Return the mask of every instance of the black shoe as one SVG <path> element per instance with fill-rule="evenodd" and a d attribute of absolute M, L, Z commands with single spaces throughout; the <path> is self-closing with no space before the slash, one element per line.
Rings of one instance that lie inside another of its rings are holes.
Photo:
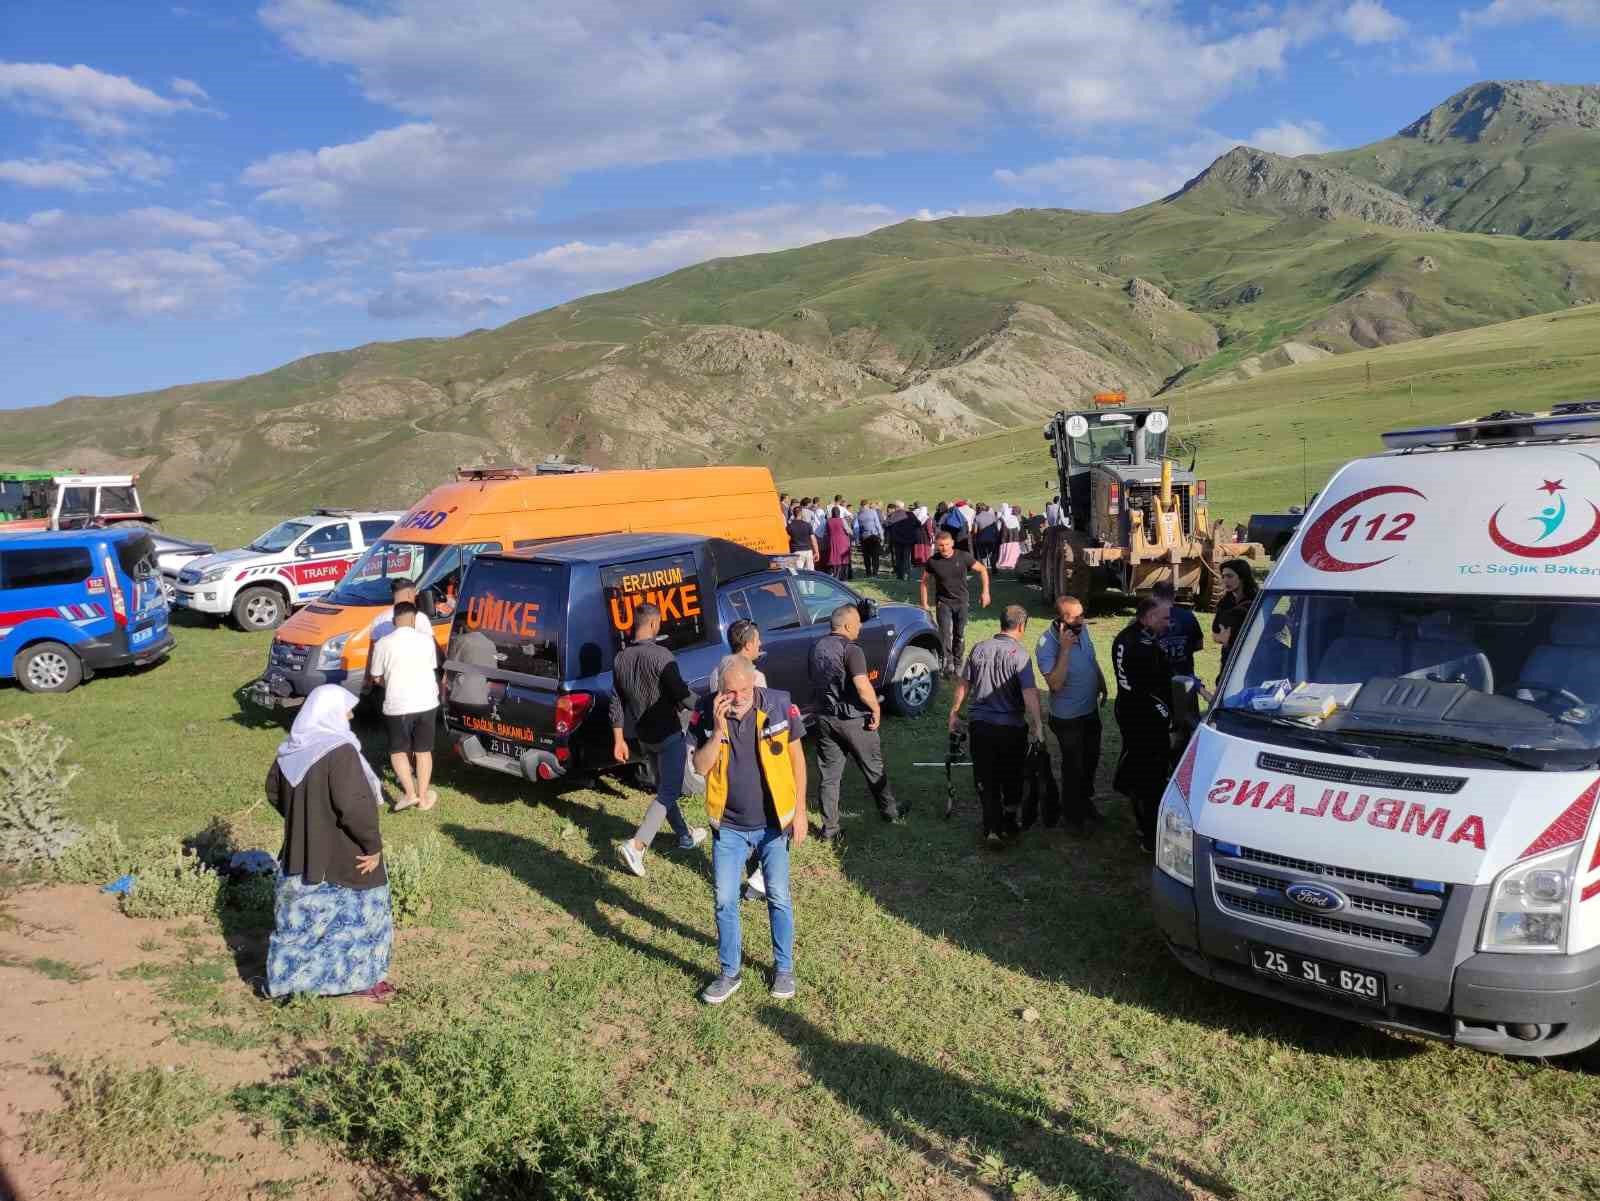
<path fill-rule="evenodd" d="M 912 809 L 911 802 L 901 802 L 896 807 L 880 810 L 880 816 L 885 823 L 896 824 L 907 819 Z"/>

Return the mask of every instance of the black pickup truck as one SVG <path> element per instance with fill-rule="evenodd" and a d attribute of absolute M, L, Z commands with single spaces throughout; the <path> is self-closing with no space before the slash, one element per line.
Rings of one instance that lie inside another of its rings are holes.
<path fill-rule="evenodd" d="M 1273 560 L 1280 558 L 1291 540 L 1306 510 L 1317 499 L 1314 493 L 1305 508 L 1291 506 L 1287 512 L 1275 514 L 1254 514 L 1250 517 L 1245 540 L 1262 545 Z"/>
<path fill-rule="evenodd" d="M 687 685 L 702 694 L 727 647 L 727 630 L 739 618 L 756 621 L 764 651 L 757 664 L 771 687 L 787 691 L 804 713 L 814 709 L 808 669 L 811 647 L 829 629 L 829 617 L 841 604 L 856 604 L 864 618 L 859 639 L 872 679 L 891 712 L 914 717 L 930 706 L 937 685 L 938 632 L 921 608 L 875 602 L 820 573 L 782 569 L 769 556 L 721 539 L 669 534 L 615 534 L 562 540 L 520 552 L 478 555 L 462 581 L 444 664 L 445 722 L 456 753 L 475 766 L 542 781 L 614 767 L 609 712 L 612 658 L 623 646 L 635 605 L 649 600 L 664 613 L 660 641 L 674 652 Z"/>

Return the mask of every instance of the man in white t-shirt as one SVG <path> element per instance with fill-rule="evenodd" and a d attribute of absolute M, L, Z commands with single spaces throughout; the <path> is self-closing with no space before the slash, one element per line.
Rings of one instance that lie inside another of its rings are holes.
<path fill-rule="evenodd" d="M 405 794 L 393 807 L 396 812 L 415 806 L 430 810 L 437 801 L 437 794 L 430 789 L 433 749 L 439 702 L 436 647 L 431 632 L 425 633 L 413 624 L 418 612 L 414 604 L 402 601 L 394 605 L 395 629 L 375 644 L 367 673 L 373 684 L 386 688 L 382 709 L 388 730 L 391 764 Z"/>
<path fill-rule="evenodd" d="M 394 605 L 404 602 L 417 607 L 417 592 L 415 583 L 409 579 L 397 578 L 391 584 L 393 604 L 375 617 L 371 641 L 374 645 L 395 629 Z M 432 625 L 427 615 L 417 609 L 411 624 L 420 631 L 431 635 Z"/>

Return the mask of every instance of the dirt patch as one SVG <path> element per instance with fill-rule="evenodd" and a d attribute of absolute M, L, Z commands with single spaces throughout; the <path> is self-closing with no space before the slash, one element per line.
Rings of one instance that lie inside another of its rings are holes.
<path fill-rule="evenodd" d="M 1413 1186 L 1402 1194 L 1402 1201 L 1486 1201 L 1490 1193 L 1486 1188 L 1454 1167 L 1432 1162 L 1425 1162 L 1416 1166 L 1411 1173 Z"/>
<path fill-rule="evenodd" d="M 73 1165 L 27 1152 L 22 1144 L 26 1116 L 32 1112 L 55 1108 L 62 1100 L 54 1082 L 42 1069 L 46 1057 L 87 1058 L 142 1067 L 192 1067 L 219 1089 L 272 1078 L 282 1065 L 267 1051 L 237 1051 L 179 1042 L 161 1016 L 167 1007 L 148 979 L 122 974 L 156 960 L 231 957 L 228 945 L 215 927 L 194 934 L 194 919 L 138 922 L 119 913 L 114 898 L 84 885 L 26 889 L 9 898 L 7 910 L 14 923 L 0 929 L 0 1077 L 0 1164 L 17 1201 L 61 1201 L 231 1198 L 285 1194 L 340 1199 L 372 1195 L 374 1182 L 367 1170 L 336 1159 L 323 1145 L 303 1140 L 287 1151 L 271 1132 L 254 1130 L 225 1107 L 190 1133 L 196 1158 L 140 1179 L 80 1180 Z M 41 960 L 76 970 L 40 969 Z M 231 979 L 227 986 L 246 993 L 244 981 Z"/>

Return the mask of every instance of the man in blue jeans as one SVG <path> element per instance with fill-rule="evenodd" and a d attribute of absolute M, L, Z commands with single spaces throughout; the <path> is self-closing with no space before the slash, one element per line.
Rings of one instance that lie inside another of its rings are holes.
<path fill-rule="evenodd" d="M 687 751 L 683 725 L 684 710 L 693 705 L 694 695 L 683 680 L 672 652 L 655 641 L 660 632 L 661 614 L 656 605 L 644 602 L 634 610 L 633 643 L 615 656 L 613 667 L 613 692 L 610 708 L 616 762 L 627 763 L 631 756 L 625 732 L 630 725 L 642 748 L 652 756 L 657 793 L 634 837 L 618 844 L 618 854 L 629 871 L 642 878 L 645 874 L 644 855 L 664 821 L 670 823 L 680 849 L 690 850 L 705 842 L 706 829 L 689 827 L 678 804 L 683 788 Z"/>
<path fill-rule="evenodd" d="M 700 995 L 705 1002 L 716 1006 L 740 988 L 742 967 L 740 888 L 746 863 L 753 854 L 760 858 L 772 935 L 773 969 L 770 992 L 775 999 L 788 999 L 795 995 L 793 956 L 794 924 L 789 882 L 789 845 L 803 842 L 807 834 L 805 758 L 800 740 L 806 732 L 801 714 L 786 692 L 757 686 L 753 664 L 741 655 L 728 655 L 718 665 L 719 691 L 701 699 L 690 724 L 695 772 L 707 778 L 706 807 L 714 833 L 713 868 L 720 972 Z"/>

